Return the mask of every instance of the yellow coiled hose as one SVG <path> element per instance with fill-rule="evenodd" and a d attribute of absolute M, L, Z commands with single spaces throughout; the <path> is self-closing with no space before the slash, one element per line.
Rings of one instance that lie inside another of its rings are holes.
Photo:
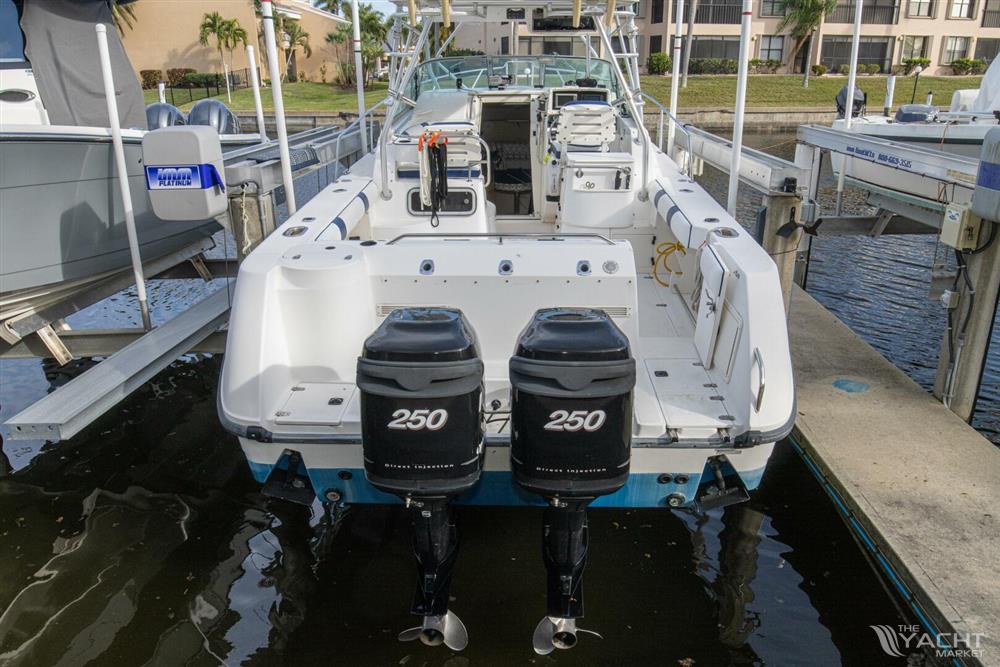
<path fill-rule="evenodd" d="M 660 285 L 669 287 L 670 283 L 665 281 L 660 277 L 659 272 L 661 264 L 664 271 L 670 276 L 684 274 L 680 269 L 675 270 L 670 268 L 667 261 L 670 256 L 676 252 L 686 256 L 686 248 L 679 242 L 665 242 L 658 245 L 656 249 L 657 255 L 653 264 L 652 275 Z"/>

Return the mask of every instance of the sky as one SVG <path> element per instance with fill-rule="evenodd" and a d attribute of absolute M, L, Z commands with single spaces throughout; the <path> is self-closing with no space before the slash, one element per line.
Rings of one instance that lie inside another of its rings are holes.
<path fill-rule="evenodd" d="M 379 11 L 385 16 L 387 16 L 394 11 L 394 5 L 390 2 L 386 0 L 376 0 L 371 3 L 375 10 Z"/>

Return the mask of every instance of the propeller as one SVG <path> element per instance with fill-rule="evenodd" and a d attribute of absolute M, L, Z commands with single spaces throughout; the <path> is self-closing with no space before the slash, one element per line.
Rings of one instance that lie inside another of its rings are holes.
<path fill-rule="evenodd" d="M 450 611 L 443 615 L 432 615 L 424 616 L 422 625 L 405 630 L 397 636 L 400 641 L 412 641 L 418 639 L 427 646 L 435 646 L 444 644 L 453 651 L 462 651 L 468 644 L 468 633 L 463 623 L 454 612 Z"/>
<path fill-rule="evenodd" d="M 597 632 L 576 627 L 576 619 L 545 616 L 540 621 L 533 634 L 533 647 L 535 652 L 541 655 L 548 655 L 555 649 L 569 649 L 574 647 L 578 640 L 578 634 L 583 633 L 593 635 L 600 639 L 604 638 Z"/>

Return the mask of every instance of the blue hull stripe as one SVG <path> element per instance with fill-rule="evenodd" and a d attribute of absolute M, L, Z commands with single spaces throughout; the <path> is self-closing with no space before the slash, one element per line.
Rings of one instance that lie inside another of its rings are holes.
<path fill-rule="evenodd" d="M 694 500 L 701 479 L 700 475 L 691 475 L 686 483 L 682 485 L 674 482 L 662 484 L 658 481 L 659 473 L 633 473 L 624 487 L 615 493 L 595 499 L 593 507 L 638 508 L 667 507 L 666 498 L 672 493 L 681 493 L 690 501 Z M 367 482 L 363 469 L 308 469 L 307 473 L 317 494 L 321 495 L 332 489 L 338 490 L 348 504 L 397 504 L 401 502 L 396 496 L 380 491 Z M 478 485 L 457 499 L 458 504 L 496 506 L 545 506 L 541 497 L 525 492 L 513 483 L 510 471 L 484 471 Z M 765 468 L 742 473 L 741 478 L 748 490 L 754 490 L 759 484 Z M 270 473 L 272 465 L 250 462 L 251 471 L 257 481 L 263 483 Z M 340 476 L 344 473 L 350 473 L 350 479 L 345 480 Z"/>

